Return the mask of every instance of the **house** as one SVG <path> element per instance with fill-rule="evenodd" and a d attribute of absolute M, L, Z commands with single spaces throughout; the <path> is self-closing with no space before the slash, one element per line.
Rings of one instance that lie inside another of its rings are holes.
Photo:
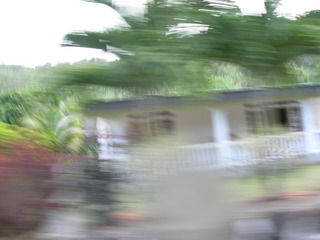
<path fill-rule="evenodd" d="M 170 143 L 172 159 L 187 168 L 210 168 L 243 165 L 254 163 L 263 160 L 272 161 L 303 156 L 313 156 L 320 152 L 320 85 L 302 85 L 294 87 L 273 88 L 212 92 L 199 97 L 173 97 L 151 96 L 141 99 L 106 102 L 100 102 L 90 105 L 85 112 L 87 117 L 84 123 L 88 139 L 96 139 L 100 147 L 99 159 L 104 160 L 132 160 L 132 153 L 128 152 L 129 146 L 139 146 L 139 152 L 143 143 L 151 143 L 162 136 L 169 136 L 176 141 Z M 148 153 L 153 154 L 162 147 L 151 147 Z"/>

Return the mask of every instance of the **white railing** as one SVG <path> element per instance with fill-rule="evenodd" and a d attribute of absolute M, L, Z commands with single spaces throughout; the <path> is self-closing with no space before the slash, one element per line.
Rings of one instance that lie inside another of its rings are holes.
<path fill-rule="evenodd" d="M 267 136 L 263 136 L 234 141 L 228 141 L 220 144 L 214 143 L 206 143 L 182 146 L 175 148 L 171 146 L 166 146 L 142 145 L 134 148 L 125 154 L 119 153 L 115 147 L 111 150 L 114 156 L 127 156 L 131 163 L 134 160 L 140 166 L 150 173 L 165 172 L 172 170 L 205 170 L 254 164 L 264 161 L 276 161 L 286 159 L 298 158 L 301 156 L 316 152 L 320 150 L 320 131 L 308 132 L 310 133 L 301 132 Z"/>
<path fill-rule="evenodd" d="M 220 151 L 219 152 L 220 145 L 213 143 L 206 143 L 204 144 L 199 144 L 183 146 L 176 149 L 174 158 L 178 166 L 182 169 L 211 169 L 215 168 L 220 165 L 219 160 L 220 159 L 219 155 Z"/>
<path fill-rule="evenodd" d="M 288 159 L 307 154 L 307 151 L 305 137 L 305 133 L 300 132 L 294 133 L 268 136 L 262 136 L 246 140 L 247 141 L 235 141 L 229 143 L 229 149 L 230 153 L 228 157 L 233 164 L 234 165 L 243 165 L 254 164 L 263 161 L 270 161 L 282 159 Z"/>
<path fill-rule="evenodd" d="M 310 133 L 298 132 L 296 133 L 292 133 L 268 136 L 262 136 L 244 140 L 242 141 L 229 141 L 222 144 L 210 143 L 191 145 L 180 147 L 176 150 L 175 160 L 178 161 L 182 168 L 203 169 L 209 169 L 233 166 L 241 166 L 253 164 L 263 161 L 274 161 L 282 159 L 289 159 L 309 154 L 306 139 L 306 137 L 311 134 L 313 138 L 313 149 L 320 145 L 320 135 L 318 132 Z"/>

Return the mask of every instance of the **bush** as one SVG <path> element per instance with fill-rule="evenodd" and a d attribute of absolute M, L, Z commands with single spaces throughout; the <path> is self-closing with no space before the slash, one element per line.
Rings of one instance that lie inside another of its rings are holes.
<path fill-rule="evenodd" d="M 51 176 L 50 167 L 50 162 L 52 159 L 52 152 L 38 148 L 34 148 L 34 146 L 28 145 L 24 142 L 0 147 L 0 179 L 1 183 L 0 188 L 0 226 L 1 224 L 0 234 L 11 233 L 15 233 L 32 229 L 38 225 L 41 221 L 45 200 L 50 192 L 51 188 L 50 183 Z"/>
<path fill-rule="evenodd" d="M 21 233 L 26 231 L 35 229 L 43 220 L 44 210 L 49 206 L 46 201 L 49 195 L 54 188 L 52 177 L 52 164 L 61 164 L 61 159 L 72 159 L 73 156 L 59 154 L 47 148 L 36 145 L 24 140 L 10 143 L 6 145 L 1 143 L 1 138 L 0 141 L 0 203 L 0 235 Z"/>

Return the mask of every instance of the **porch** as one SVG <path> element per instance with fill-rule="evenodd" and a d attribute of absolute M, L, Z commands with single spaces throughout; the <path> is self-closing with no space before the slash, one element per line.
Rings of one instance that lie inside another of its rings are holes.
<path fill-rule="evenodd" d="M 175 151 L 175 161 L 178 161 L 181 168 L 204 169 L 212 169 L 241 166 L 244 166 L 261 163 L 290 160 L 295 159 L 301 160 L 306 158 L 310 155 L 317 155 L 320 151 L 320 131 L 315 131 L 311 133 L 300 132 L 261 136 L 253 138 L 249 138 L 244 140 L 226 141 L 222 143 L 209 143 L 189 145 L 178 147 Z M 306 141 L 306 139 L 312 139 L 312 143 Z M 312 149 L 312 153 L 309 151 Z"/>
<path fill-rule="evenodd" d="M 320 121 L 317 117 L 320 113 L 319 106 L 320 98 L 311 98 L 300 100 L 257 102 L 253 105 L 235 102 L 220 104 L 216 106 L 198 106 L 182 108 L 162 108 L 115 112 L 110 115 L 102 115 L 91 122 L 92 133 L 100 147 L 99 159 L 142 162 L 137 165 L 149 166 L 157 171 L 162 162 L 166 162 L 165 168 L 184 169 L 209 169 L 224 168 L 234 166 L 244 166 L 264 162 L 277 162 L 286 159 L 300 159 L 315 155 L 320 152 Z M 157 142 L 164 133 L 171 138 L 169 143 Z M 281 127 L 276 131 L 271 131 L 274 126 Z M 258 126 L 264 132 L 257 132 Z"/>
<path fill-rule="evenodd" d="M 315 131 L 311 133 L 300 132 L 261 136 L 241 140 L 227 141 L 220 143 L 207 143 L 179 146 L 177 147 L 171 144 L 161 145 L 154 144 L 150 145 L 141 145 L 129 148 L 127 161 L 137 172 L 149 175 L 156 175 L 168 172 L 185 171 L 193 170 L 198 171 L 203 171 L 251 166 L 258 165 L 270 168 L 278 168 L 287 167 L 291 164 L 306 164 L 320 160 L 320 151 L 316 150 L 320 148 L 320 131 Z M 311 146 L 310 138 L 313 141 Z"/>
<path fill-rule="evenodd" d="M 187 144 L 174 150 L 174 159 L 180 163 L 182 168 L 208 169 L 217 168 L 222 168 L 234 166 L 244 166 L 264 162 L 278 162 L 287 159 L 300 159 L 309 160 L 320 153 L 320 122 L 318 118 L 319 114 L 319 98 L 310 98 L 296 101 L 265 101 L 252 104 L 247 104 L 235 103 L 224 105 L 219 108 L 205 109 L 207 115 L 198 113 L 195 115 L 200 116 L 202 122 L 199 126 L 201 135 L 211 133 L 212 138 L 212 142 L 200 142 L 196 144 Z M 179 132 L 191 133 L 186 127 Z M 193 132 L 188 139 L 192 139 L 195 134 Z M 177 123 L 179 126 L 179 116 Z"/>

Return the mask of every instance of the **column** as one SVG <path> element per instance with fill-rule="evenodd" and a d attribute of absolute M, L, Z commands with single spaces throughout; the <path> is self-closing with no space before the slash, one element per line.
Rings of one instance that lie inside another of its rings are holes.
<path fill-rule="evenodd" d="M 107 122 L 107 121 L 102 118 L 99 118 L 98 116 L 96 124 L 97 132 L 97 141 L 99 145 L 99 152 L 98 159 L 101 160 L 109 160 L 113 158 L 112 139 L 110 139 L 110 133 L 111 135 L 110 127 Z"/>
<path fill-rule="evenodd" d="M 218 147 L 218 151 L 217 154 L 218 158 L 218 162 L 220 166 L 227 166 L 231 164 L 229 144 L 228 146 L 227 141 L 229 141 L 230 137 L 230 132 L 228 119 L 226 111 L 221 108 L 217 108 L 215 109 L 211 109 L 212 132 L 214 143 L 216 143 Z"/>
<path fill-rule="evenodd" d="M 314 112 L 312 108 L 312 103 L 311 99 L 305 99 L 307 100 L 302 100 L 300 101 L 301 105 L 301 116 L 305 142 L 305 147 L 306 153 L 311 154 L 318 152 L 319 150 L 317 146 L 316 128 Z"/>

